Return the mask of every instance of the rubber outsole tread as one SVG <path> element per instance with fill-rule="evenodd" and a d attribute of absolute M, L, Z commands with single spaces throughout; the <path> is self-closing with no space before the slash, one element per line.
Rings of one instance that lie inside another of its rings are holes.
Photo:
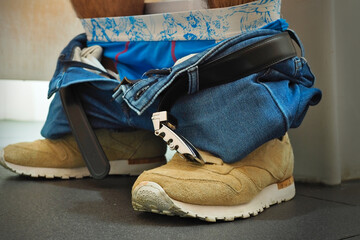
<path fill-rule="evenodd" d="M 90 177 L 90 174 L 86 168 L 87 167 L 79 168 L 80 174 L 55 174 L 60 171 L 67 172 L 63 169 L 49 168 L 41 168 L 21 166 L 9 163 L 5 161 L 4 156 L 4 152 L 2 149 L 0 152 L 0 165 L 13 172 L 20 175 L 34 178 L 57 179 L 62 179 L 66 180 L 71 179 L 80 179 Z M 142 173 L 142 171 L 157 167 L 162 165 L 166 163 L 165 156 L 163 162 L 157 162 L 146 164 L 127 164 L 127 160 L 120 160 L 110 161 L 111 170 L 113 165 L 118 163 L 122 164 L 123 168 L 121 168 L 121 172 L 110 171 L 109 175 L 125 175 L 136 176 Z M 36 172 L 47 172 L 45 171 L 52 172 L 56 173 L 54 174 L 43 173 L 41 174 Z M 125 168 L 127 167 L 132 168 L 130 167 L 136 166 L 136 168 L 127 170 L 126 172 Z M 76 172 L 76 169 L 68 169 Z M 20 169 L 26 169 L 24 170 L 18 170 Z"/>
<path fill-rule="evenodd" d="M 178 215 L 176 216 L 184 217 L 197 218 L 201 220 L 210 222 L 223 221 L 233 221 L 240 218 L 242 219 L 249 218 L 253 216 L 256 216 L 263 211 L 273 205 L 281 203 L 289 200 L 293 198 L 295 194 L 295 189 L 293 185 L 294 192 L 290 191 L 287 197 L 283 197 L 279 199 L 274 200 L 269 203 L 262 203 L 262 205 L 255 208 L 254 210 L 239 214 L 235 213 L 231 216 L 213 216 L 217 214 L 212 213 L 208 214 L 201 214 L 193 212 L 187 211 L 184 206 L 182 208 L 178 201 L 171 199 L 159 185 L 155 183 L 151 182 L 147 182 L 143 184 L 141 183 L 133 190 L 132 197 L 132 203 L 134 210 L 145 212 L 151 212 L 171 216 Z"/>

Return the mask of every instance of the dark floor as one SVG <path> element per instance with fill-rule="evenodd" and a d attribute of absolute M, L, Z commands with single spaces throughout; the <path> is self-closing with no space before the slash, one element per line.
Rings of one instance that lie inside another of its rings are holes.
<path fill-rule="evenodd" d="M 0 240 L 17 239 L 112 239 L 198 239 L 206 240 L 215 239 L 309 239 L 360 239 L 360 181 L 356 181 L 344 183 L 340 186 L 332 187 L 297 183 L 297 195 L 293 200 L 271 207 L 257 216 L 248 219 L 229 222 L 208 223 L 195 219 L 171 217 L 147 213 L 140 213 L 132 210 L 130 193 L 135 177 L 109 177 L 104 180 L 94 180 L 89 178 L 80 180 L 57 180 L 35 179 L 16 175 L 0 167 Z M 35 140 L 40 137 L 39 133 L 42 123 L 26 122 L 0 121 L 0 148 L 12 142 Z"/>
<path fill-rule="evenodd" d="M 55 180 L 35 179 L 16 175 L 1 168 L 0 175 L 1 194 L 0 199 L 0 239 L 170 239 L 352 239 L 360 239 L 360 181 L 348 182 L 336 187 L 329 187 L 297 183 L 297 195 L 293 200 L 269 208 L 259 215 L 248 219 L 229 222 L 207 223 L 200 220 L 136 212 L 132 210 L 130 191 L 135 178 L 126 176 L 110 177 L 104 180 L 94 180 L 89 178 L 80 180 Z"/>

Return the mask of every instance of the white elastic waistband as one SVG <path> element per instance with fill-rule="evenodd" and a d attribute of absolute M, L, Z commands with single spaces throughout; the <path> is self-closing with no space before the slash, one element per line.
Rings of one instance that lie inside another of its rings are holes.
<path fill-rule="evenodd" d="M 281 0 L 259 0 L 251 3 L 224 8 L 195 10 L 191 11 L 170 13 L 143 15 L 120 17 L 96 18 L 81 19 L 89 41 L 98 42 L 144 41 L 205 40 L 222 40 L 244 32 L 256 29 L 264 26 L 267 24 L 280 18 L 280 10 Z"/>

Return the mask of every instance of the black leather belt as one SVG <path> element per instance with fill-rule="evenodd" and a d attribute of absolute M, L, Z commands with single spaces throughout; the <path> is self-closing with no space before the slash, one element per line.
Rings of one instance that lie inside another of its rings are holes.
<path fill-rule="evenodd" d="M 273 65 L 290 58 L 296 56 L 296 51 L 291 39 L 296 41 L 291 32 L 283 32 L 250 45 L 226 56 L 198 65 L 199 83 L 199 90 L 208 88 L 238 80 L 243 77 L 264 70 Z M 69 121 L 71 128 L 83 157 L 90 172 L 93 178 L 100 179 L 105 177 L 108 173 L 110 168 L 108 160 L 88 120 L 79 98 L 77 88 L 82 85 L 74 85 L 60 89 L 60 94 L 65 112 Z M 183 72 L 165 92 L 159 106 L 159 111 L 169 111 L 178 98 L 187 94 L 189 87 L 188 74 Z M 180 136 L 184 145 L 191 150 L 185 155 L 192 155 L 197 156 L 196 150 L 193 146 Z M 66 67 L 73 66 L 94 69 L 94 67 L 79 63 L 70 61 L 65 64 Z M 171 125 L 167 120 L 171 116 L 164 116 L 158 122 L 158 126 L 159 130 L 164 124 Z M 176 145 L 172 146 L 178 150 Z"/>
<path fill-rule="evenodd" d="M 296 50 L 292 42 L 292 38 L 295 40 L 291 32 L 284 32 L 257 42 L 230 54 L 203 64 L 198 65 L 199 86 L 199 90 L 235 81 L 241 78 L 263 70 L 273 65 L 285 60 L 296 56 Z M 159 105 L 159 111 L 169 111 L 178 98 L 187 94 L 189 87 L 188 74 L 186 73 L 181 74 L 167 90 Z"/>
<path fill-rule="evenodd" d="M 81 152 L 82 156 L 91 175 L 95 179 L 102 179 L 107 176 L 110 170 L 110 165 L 108 160 L 89 122 L 85 112 L 82 105 L 81 100 L 79 96 L 77 88 L 81 87 L 81 84 L 77 85 L 73 85 L 60 89 L 60 95 L 62 102 L 63 107 L 70 125 L 74 137 Z"/>

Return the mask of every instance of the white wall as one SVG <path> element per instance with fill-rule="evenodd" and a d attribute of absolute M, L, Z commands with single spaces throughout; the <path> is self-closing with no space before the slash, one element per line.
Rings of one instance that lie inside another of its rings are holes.
<path fill-rule="evenodd" d="M 75 36 L 83 31 L 80 21 L 76 17 L 69 0 L 0 0 L 0 26 L 1 30 L 0 39 L 0 79 L 50 80 L 55 68 L 55 65 L 60 52 L 69 41 Z"/>
<path fill-rule="evenodd" d="M 360 0 L 282 0 L 282 15 L 287 19 L 291 26 L 299 35 L 305 46 L 307 59 L 317 79 L 316 86 L 323 90 L 323 98 L 320 104 L 310 110 L 301 128 L 290 131 L 296 159 L 295 166 L 295 175 L 297 180 L 321 182 L 329 184 L 338 184 L 343 180 L 360 178 L 360 154 L 358 150 L 360 143 L 359 139 L 360 133 L 360 96 L 358 92 L 360 88 L 360 78 L 357 72 L 360 62 L 357 58 L 360 54 L 360 32 L 358 14 L 360 7 Z"/>

